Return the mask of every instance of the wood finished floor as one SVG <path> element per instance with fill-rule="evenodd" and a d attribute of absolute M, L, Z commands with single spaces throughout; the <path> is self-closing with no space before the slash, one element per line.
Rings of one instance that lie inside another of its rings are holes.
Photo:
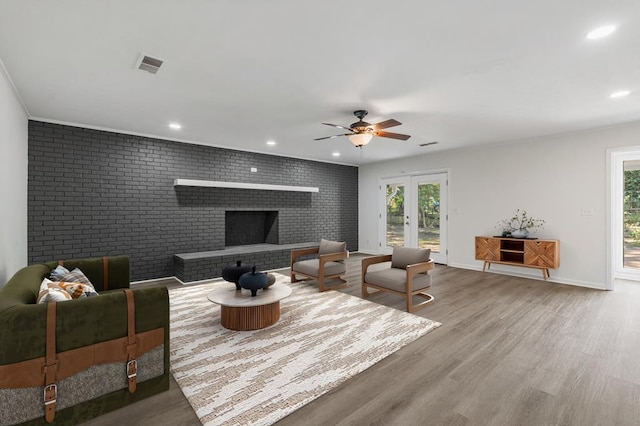
<path fill-rule="evenodd" d="M 278 425 L 618 425 L 640 425 L 640 284 L 620 282 L 613 293 L 509 276 L 437 266 L 433 272 L 432 293 L 437 301 L 415 314 L 443 323 L 440 328 L 408 345 L 347 382 L 280 421 Z M 198 419 L 174 380 L 169 391 L 90 421 L 89 425 L 199 425 Z M 360 255 L 353 255 L 348 262 L 348 287 L 340 291 L 360 297 Z M 404 306 L 401 298 L 386 294 L 372 296 L 370 300 L 402 310 Z"/>

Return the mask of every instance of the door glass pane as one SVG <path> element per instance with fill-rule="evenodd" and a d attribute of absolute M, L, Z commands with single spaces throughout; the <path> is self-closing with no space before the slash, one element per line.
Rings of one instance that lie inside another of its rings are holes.
<path fill-rule="evenodd" d="M 398 184 L 386 184 L 386 246 L 404 246 L 405 242 L 404 219 L 404 206 L 405 186 Z"/>
<path fill-rule="evenodd" d="M 419 183 L 418 186 L 418 248 L 430 248 L 432 252 L 440 253 L 440 183 Z"/>
<path fill-rule="evenodd" d="M 640 160 L 623 162 L 624 178 L 623 207 L 623 254 L 623 267 L 628 268 L 640 268 Z"/>

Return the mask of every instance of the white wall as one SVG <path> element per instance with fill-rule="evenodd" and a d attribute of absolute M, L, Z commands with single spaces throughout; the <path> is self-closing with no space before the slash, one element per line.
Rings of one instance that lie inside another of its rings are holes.
<path fill-rule="evenodd" d="M 27 115 L 15 93 L 3 66 L 0 61 L 0 213 L 0 287 L 4 284 L 16 271 L 27 264 L 27 203 L 28 119 Z"/>
<path fill-rule="evenodd" d="M 508 143 L 482 145 L 477 147 L 427 154 L 419 157 L 364 165 L 359 167 L 359 247 L 362 252 L 377 253 L 378 221 L 379 179 L 411 172 L 449 169 L 449 266 L 481 270 L 482 262 L 474 260 L 474 236 L 479 235 L 497 235 L 496 222 L 511 216 L 516 209 L 525 209 L 533 217 L 546 220 L 545 228 L 537 233 L 536 237 L 560 240 L 560 269 L 550 271 L 552 281 L 598 288 L 606 288 L 606 265 L 609 258 L 606 251 L 607 207 L 606 183 L 607 148 L 640 145 L 640 122 L 627 125 Z M 492 269 L 514 274 L 542 278 L 539 270 L 493 265 Z M 582 209 L 593 209 L 593 216 L 582 216 Z"/>

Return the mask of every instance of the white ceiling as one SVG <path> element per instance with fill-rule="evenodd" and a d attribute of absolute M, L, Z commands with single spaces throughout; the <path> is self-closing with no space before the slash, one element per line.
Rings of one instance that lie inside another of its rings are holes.
<path fill-rule="evenodd" d="M 492 0 L 297 1 L 293 0 L 58 0 L 1 0 L 0 5 L 0 56 L 31 117 L 218 146 L 350 164 L 360 164 L 489 142 L 508 141 L 640 120 L 640 0 Z M 346 137 L 317 141 L 312 139 L 344 132 L 320 123 L 347 125 L 355 121 L 352 111 L 367 108 L 369 123 L 395 118 L 404 124 L 387 130 L 413 135 L 408 141 L 376 138 L 362 150 L 353 147 Z M 142 52 L 166 61 L 156 76 L 133 68 Z M 608 38 L 589 42 L 584 35 L 593 28 L 613 23 L 618 30 Z M 627 98 L 609 99 L 609 93 L 622 89 L 633 90 Z M 180 132 L 167 128 L 172 120 L 184 125 Z M 439 140 L 439 145 L 420 148 L 419 144 Z M 275 147 L 266 146 L 267 139 L 278 141 Z"/>

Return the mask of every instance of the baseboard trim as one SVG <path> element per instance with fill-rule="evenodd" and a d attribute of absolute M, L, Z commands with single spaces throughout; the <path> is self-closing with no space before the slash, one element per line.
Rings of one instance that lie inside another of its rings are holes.
<path fill-rule="evenodd" d="M 378 255 L 379 253 L 375 251 L 360 250 L 356 251 L 349 254 L 354 254 L 371 255 Z"/>
<path fill-rule="evenodd" d="M 561 284 L 600 290 L 607 290 L 607 289 L 604 283 L 591 282 L 571 279 L 563 277 L 553 277 L 553 276 L 545 281 Z M 544 281 L 540 274 L 526 273 L 521 273 L 516 271 L 501 269 L 499 264 L 492 264 L 492 269 L 485 271 L 488 273 L 492 273 Z M 477 265 L 472 265 L 456 263 L 450 263 L 449 266 L 469 270 L 482 271 L 482 267 Z M 525 271 L 535 271 L 535 269 L 519 268 Z"/>
<path fill-rule="evenodd" d="M 560 284 L 588 288 L 599 290 L 609 290 L 603 283 L 575 280 L 562 277 L 551 277 L 545 281 Z M 131 286 L 153 282 L 172 279 L 176 281 L 181 285 L 188 286 L 201 284 L 209 282 L 224 281 L 219 277 L 195 281 L 185 282 L 174 276 L 167 277 L 145 280 L 131 282 Z M 500 265 L 494 263 L 491 270 L 485 272 L 492 273 L 523 278 L 533 279 L 541 281 L 544 281 L 540 274 L 526 273 L 522 273 L 515 271 L 500 269 Z M 478 265 L 473 265 L 458 263 L 449 263 L 448 266 L 467 270 L 482 271 L 482 267 Z M 350 254 L 375 255 L 379 254 L 366 251 L 357 251 Z M 265 272 L 276 272 L 281 273 L 288 267 L 262 271 Z M 519 268 L 524 271 L 534 271 L 533 269 Z"/>

